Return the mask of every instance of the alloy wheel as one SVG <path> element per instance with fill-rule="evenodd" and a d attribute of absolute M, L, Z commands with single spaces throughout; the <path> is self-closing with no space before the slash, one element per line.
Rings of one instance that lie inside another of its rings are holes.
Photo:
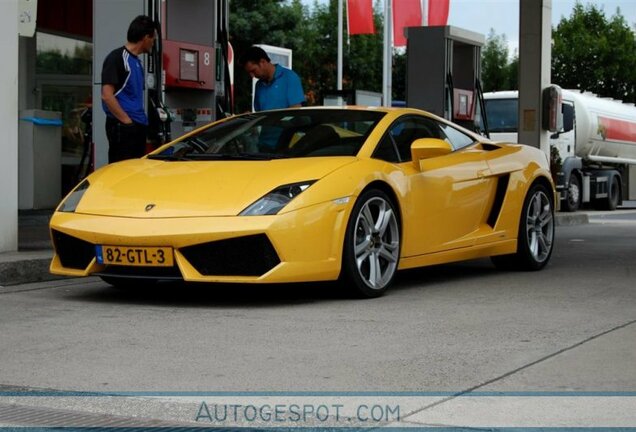
<path fill-rule="evenodd" d="M 526 222 L 526 233 L 528 242 L 529 252 L 536 261 L 540 263 L 546 260 L 550 255 L 554 238 L 554 221 L 552 207 L 550 199 L 542 190 L 538 190 L 532 197 L 527 209 Z"/>
<path fill-rule="evenodd" d="M 354 231 L 354 252 L 356 267 L 361 278 L 368 287 L 375 290 L 382 289 L 390 282 L 397 268 L 399 256 L 399 231 L 397 219 L 394 211 L 390 204 L 384 199 L 376 196 L 369 199 L 361 208 L 357 216 Z"/>

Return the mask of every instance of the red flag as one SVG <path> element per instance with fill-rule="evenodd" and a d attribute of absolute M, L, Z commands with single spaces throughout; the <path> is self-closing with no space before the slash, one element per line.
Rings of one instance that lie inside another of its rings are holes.
<path fill-rule="evenodd" d="M 375 34 L 372 4 L 372 0 L 347 0 L 348 31 L 350 35 L 363 34 Z"/>
<path fill-rule="evenodd" d="M 393 31 L 394 47 L 401 47 L 406 45 L 406 39 L 404 35 L 404 28 L 409 27 L 422 26 L 422 19 L 421 0 L 393 0 Z"/>
<path fill-rule="evenodd" d="M 443 26 L 447 25 L 447 21 L 449 13 L 449 0 L 428 0 L 428 26 Z"/>

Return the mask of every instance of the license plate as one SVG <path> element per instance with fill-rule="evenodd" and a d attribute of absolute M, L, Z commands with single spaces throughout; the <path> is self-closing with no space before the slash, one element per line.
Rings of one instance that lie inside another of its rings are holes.
<path fill-rule="evenodd" d="M 173 254 L 173 249 L 169 247 L 130 247 L 118 246 L 96 245 L 96 254 L 98 263 L 103 264 L 130 266 L 137 266 L 170 267 L 174 265 Z"/>

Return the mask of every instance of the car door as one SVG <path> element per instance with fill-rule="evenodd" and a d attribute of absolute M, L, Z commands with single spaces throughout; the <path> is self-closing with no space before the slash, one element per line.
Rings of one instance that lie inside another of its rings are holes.
<path fill-rule="evenodd" d="M 484 214 L 489 196 L 492 192 L 492 184 L 488 177 L 489 169 L 479 146 L 475 145 L 472 137 L 449 125 L 424 116 L 407 116 L 399 119 L 393 124 L 376 152 L 388 158 L 391 141 L 394 145 L 398 160 L 409 177 L 409 194 L 403 209 L 403 239 L 402 256 L 407 257 L 470 246 L 475 243 L 475 236 L 485 218 Z M 449 154 L 422 161 L 418 164 L 411 161 L 410 145 L 417 138 L 435 138 L 442 139 L 450 143 L 454 150 Z"/>

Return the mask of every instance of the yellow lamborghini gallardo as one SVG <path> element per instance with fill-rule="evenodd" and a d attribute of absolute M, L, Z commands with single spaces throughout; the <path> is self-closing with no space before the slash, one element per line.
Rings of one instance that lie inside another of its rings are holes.
<path fill-rule="evenodd" d="M 51 219 L 50 228 L 55 251 L 50 272 L 73 276 L 97 275 L 115 286 L 167 279 L 206 282 L 269 283 L 336 280 L 362 297 L 378 297 L 390 286 L 397 270 L 488 256 L 499 267 L 539 270 L 549 261 L 553 249 L 555 193 L 546 155 L 534 147 L 493 142 L 431 114 L 413 109 L 326 107 L 270 111 L 235 116 L 200 128 L 160 148 L 145 157 L 105 166 L 84 180 L 62 201 Z"/>

